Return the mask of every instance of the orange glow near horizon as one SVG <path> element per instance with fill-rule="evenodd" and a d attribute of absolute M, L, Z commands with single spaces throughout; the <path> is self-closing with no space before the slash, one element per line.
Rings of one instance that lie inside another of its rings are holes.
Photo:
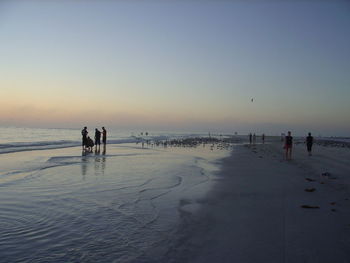
<path fill-rule="evenodd" d="M 267 5 L 209 1 L 206 5 L 183 1 L 165 4 L 153 3 L 155 8 L 149 8 L 149 3 L 130 4 L 125 1 L 101 1 L 91 5 L 73 1 L 57 1 L 51 4 L 33 1 L 11 1 L 10 8 L 2 13 L 0 24 L 0 70 L 1 74 L 0 125 L 79 127 L 85 123 L 100 123 L 120 126 L 157 126 L 172 129 L 209 130 L 215 127 L 227 130 L 240 129 L 247 131 L 254 129 L 279 132 L 283 129 L 297 127 L 303 132 L 311 129 L 346 135 L 350 133 L 349 75 L 348 71 L 350 60 L 348 49 L 350 38 L 348 32 L 350 21 L 345 8 L 339 8 L 339 4 L 319 3 L 315 4 L 301 3 L 282 5 L 271 3 Z M 295 20 L 294 12 L 300 12 L 299 20 Z"/>

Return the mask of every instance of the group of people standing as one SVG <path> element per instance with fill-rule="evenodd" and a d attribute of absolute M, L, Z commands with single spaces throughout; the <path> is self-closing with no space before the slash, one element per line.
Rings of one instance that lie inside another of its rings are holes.
<path fill-rule="evenodd" d="M 252 143 L 255 144 L 256 142 L 256 134 L 254 133 L 255 134 L 250 133 L 249 136 L 249 141 L 251 145 Z M 262 143 L 265 143 L 265 134 L 263 134 L 261 135 Z"/>
<path fill-rule="evenodd" d="M 88 136 L 87 126 L 86 128 L 85 126 L 81 132 L 82 136 L 82 146 L 83 150 L 87 149 L 88 150 L 92 150 L 93 146 L 95 145 L 100 147 L 101 143 L 101 133 L 102 135 L 102 142 L 105 147 L 107 140 L 107 132 L 105 128 L 106 127 L 102 127 L 102 132 L 100 131 L 96 128 L 95 131 L 95 138 L 94 136 L 95 142 Z"/>
<path fill-rule="evenodd" d="M 293 138 L 290 131 L 289 130 L 287 136 L 285 136 L 284 144 L 284 148 L 286 152 L 286 159 L 289 160 L 291 159 L 292 153 Z M 306 138 L 305 142 L 307 147 L 308 155 L 311 156 L 312 154 L 312 148 L 314 140 L 313 137 L 309 131 L 307 138 L 306 136 Z"/>

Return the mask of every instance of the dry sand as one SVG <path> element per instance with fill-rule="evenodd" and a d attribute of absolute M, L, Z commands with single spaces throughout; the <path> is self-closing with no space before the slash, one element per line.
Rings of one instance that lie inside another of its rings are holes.
<path fill-rule="evenodd" d="M 254 146 L 245 145 L 236 147 L 233 151 L 231 156 L 223 160 L 220 180 L 212 192 L 204 200 L 198 200 L 202 205 L 201 211 L 197 215 L 188 216 L 184 220 L 191 221 L 192 229 L 184 229 L 183 231 L 192 235 L 187 241 L 181 240 L 184 251 L 177 251 L 173 261 L 192 262 L 236 262 L 240 263 L 251 262 L 318 262 L 350 262 L 350 149 L 319 146 L 314 146 L 314 156 L 308 157 L 305 145 L 294 145 L 293 160 L 285 161 L 281 142 L 274 141 Z M 319 208 L 302 208 L 310 206 Z M 187 255 L 181 258 L 178 254 Z"/>

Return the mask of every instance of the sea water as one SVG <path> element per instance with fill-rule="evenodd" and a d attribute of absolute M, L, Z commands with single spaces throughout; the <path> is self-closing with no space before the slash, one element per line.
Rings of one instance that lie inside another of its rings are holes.
<path fill-rule="evenodd" d="M 3 128 L 8 130 L 1 135 L 2 149 L 11 148 L 12 152 L 4 150 L 0 157 L 0 262 L 163 262 L 173 260 L 168 255 L 176 256 L 176 251 L 186 251 L 177 247 L 182 245 L 179 241 L 184 238 L 182 229 L 184 222 L 184 218 L 200 209 L 201 199 L 205 197 L 217 177 L 218 160 L 229 153 L 203 144 L 198 147 L 157 147 L 138 143 L 140 138 L 132 134 L 114 135 L 109 137 L 113 142 L 89 152 L 82 151 L 80 144 L 80 130 L 33 129 Z M 153 135 L 163 139 L 178 135 L 169 133 Z M 71 147 L 60 148 L 67 142 L 72 143 Z M 22 135 L 19 140 L 16 135 Z"/>
<path fill-rule="evenodd" d="M 28 128 L 6 127 L 0 127 L 0 153 L 6 153 L 24 151 L 34 150 L 53 149 L 69 147 L 81 145 L 81 129 L 58 129 L 52 128 L 48 129 L 40 128 Z M 107 129 L 107 133 L 108 143 L 116 144 L 132 142 L 137 142 L 155 139 L 162 140 L 183 137 L 203 136 L 205 134 L 195 133 L 185 133 L 163 132 L 151 132 L 129 131 L 113 129 L 111 130 Z M 94 139 L 95 130 L 89 130 L 88 136 Z"/>

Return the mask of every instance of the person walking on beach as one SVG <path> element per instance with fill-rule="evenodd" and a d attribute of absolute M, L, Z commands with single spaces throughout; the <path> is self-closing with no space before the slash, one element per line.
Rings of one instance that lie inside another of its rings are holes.
<path fill-rule="evenodd" d="M 254 132 L 253 137 L 253 144 L 257 143 L 256 142 L 256 134 Z"/>
<path fill-rule="evenodd" d="M 95 132 L 95 142 L 96 148 L 97 150 L 97 144 L 100 148 L 101 141 L 100 143 L 101 133 L 96 127 Z"/>
<path fill-rule="evenodd" d="M 105 146 L 106 144 L 107 136 L 107 132 L 105 128 L 106 127 L 102 127 L 102 141 Z"/>
<path fill-rule="evenodd" d="M 87 127 L 84 127 L 82 131 L 81 130 L 82 138 L 82 148 L 84 149 L 87 144 L 87 136 L 88 134 Z"/>
<path fill-rule="evenodd" d="M 264 145 L 265 139 L 265 134 L 262 134 L 262 141 Z"/>
<path fill-rule="evenodd" d="M 312 152 L 313 139 L 313 135 L 312 137 L 310 132 L 309 132 L 307 137 L 306 138 L 307 150 L 310 157 L 312 155 L 311 150 Z"/>
<path fill-rule="evenodd" d="M 292 151 L 293 137 L 292 138 L 291 133 L 292 132 L 288 131 L 288 135 L 285 138 L 285 146 L 284 146 L 286 153 L 286 160 L 290 160 L 292 155 Z"/>
<path fill-rule="evenodd" d="M 250 132 L 249 137 L 249 143 L 252 144 L 252 134 Z"/>

